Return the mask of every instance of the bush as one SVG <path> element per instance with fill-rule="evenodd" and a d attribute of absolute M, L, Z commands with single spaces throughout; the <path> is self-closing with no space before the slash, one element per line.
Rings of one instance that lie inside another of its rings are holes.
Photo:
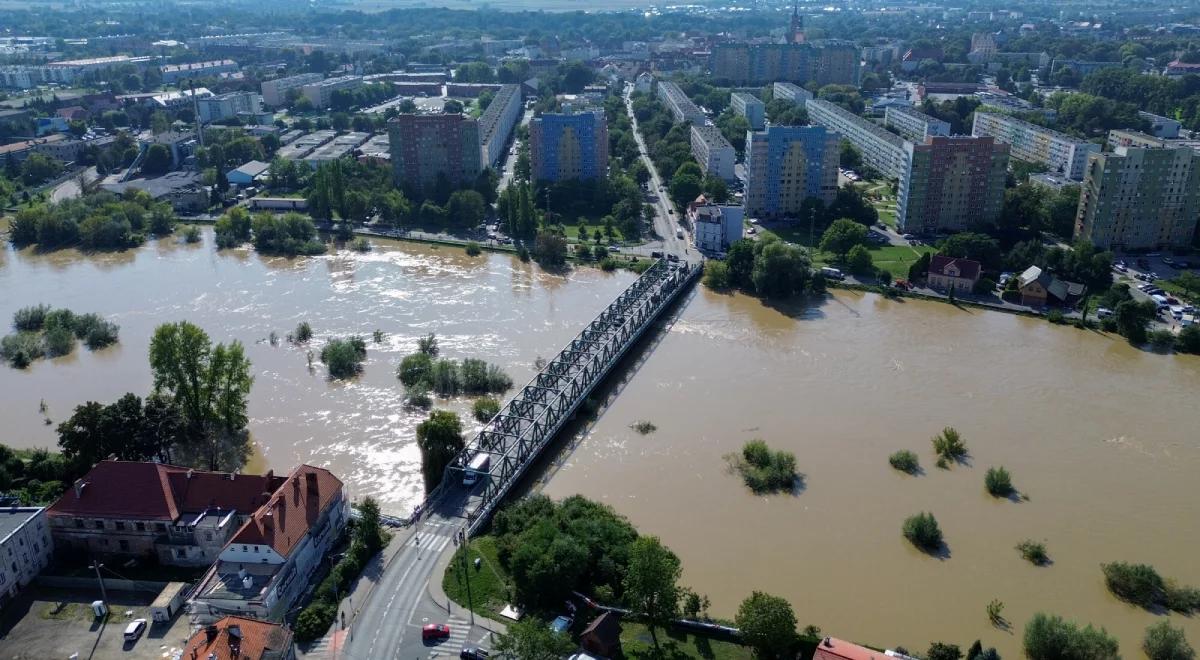
<path fill-rule="evenodd" d="M 703 282 L 708 288 L 719 291 L 723 291 L 729 289 L 730 285 L 730 278 L 728 265 L 724 261 L 716 260 L 709 260 L 704 263 L 704 269 Z"/>
<path fill-rule="evenodd" d="M 46 305 L 45 304 L 21 308 L 14 314 L 13 321 L 14 328 L 19 332 L 36 332 L 41 330 L 45 322 L 47 314 L 51 312 L 51 308 Z"/>
<path fill-rule="evenodd" d="M 1050 323 L 1062 325 L 1066 323 L 1066 319 L 1063 313 L 1060 310 L 1054 309 L 1047 312 L 1046 318 Z"/>
<path fill-rule="evenodd" d="M 425 354 L 431 357 L 436 357 L 439 353 L 438 341 L 435 334 L 432 333 L 418 339 L 418 352 Z"/>
<path fill-rule="evenodd" d="M 298 643 L 308 643 L 316 640 L 323 636 L 334 623 L 337 611 L 337 605 L 321 602 L 315 602 L 303 609 L 297 618 L 294 628 L 295 638 Z"/>
<path fill-rule="evenodd" d="M 901 450 L 892 454 L 889 458 L 889 462 L 892 467 L 903 472 L 910 474 L 916 474 L 919 470 L 919 461 L 917 456 L 914 452 L 907 450 Z"/>
<path fill-rule="evenodd" d="M 1049 561 L 1046 546 L 1042 543 L 1027 539 L 1018 544 L 1016 548 L 1024 559 L 1036 565 L 1046 565 Z"/>
<path fill-rule="evenodd" d="M 1089 625 L 1082 629 L 1072 622 L 1066 621 L 1058 616 L 1048 615 L 1038 612 L 1025 627 L 1023 644 L 1026 657 L 1030 660 L 1111 660 L 1119 658 L 1119 648 L 1117 640 L 1109 636 L 1103 628 L 1098 630 Z"/>
<path fill-rule="evenodd" d="M 1164 604 L 1166 597 L 1166 588 L 1164 580 L 1151 566 L 1143 564 L 1130 564 L 1122 562 L 1116 562 L 1101 565 L 1107 587 L 1113 595 L 1122 600 L 1147 608 L 1151 608 Z"/>
<path fill-rule="evenodd" d="M 94 314 L 86 314 L 77 317 L 75 327 L 76 337 L 81 338 L 89 350 L 98 350 L 118 342 L 119 326 L 111 322 L 105 320 Z"/>
<path fill-rule="evenodd" d="M 451 396 L 457 394 L 461 389 L 461 379 L 456 361 L 444 358 L 433 362 L 430 374 L 430 385 L 434 392 L 441 396 Z"/>
<path fill-rule="evenodd" d="M 1194 660 L 1195 652 L 1187 641 L 1182 629 L 1172 627 L 1168 621 L 1162 621 L 1147 628 L 1143 642 L 1142 649 L 1150 660 Z"/>
<path fill-rule="evenodd" d="M 1186 353 L 1196 354 L 1200 354 L 1200 324 L 1193 323 L 1181 330 L 1176 340 L 1176 350 Z"/>
<path fill-rule="evenodd" d="M 66 327 L 58 326 L 52 326 L 44 334 L 43 338 L 44 344 L 44 352 L 47 357 L 53 358 L 70 354 L 74 349 L 75 341 L 75 337 L 72 331 Z"/>
<path fill-rule="evenodd" d="M 927 552 L 937 551 L 943 543 L 943 535 L 935 518 L 931 513 L 921 512 L 906 519 L 903 524 L 902 531 L 905 538 L 918 548 Z"/>
<path fill-rule="evenodd" d="M 301 321 L 298 325 L 295 331 L 295 340 L 300 343 L 308 342 L 313 337 L 313 332 L 310 324 L 306 321 Z"/>
<path fill-rule="evenodd" d="M 465 251 L 468 256 L 476 256 L 480 255 L 482 251 L 480 246 L 477 242 L 471 241 L 465 245 Z"/>
<path fill-rule="evenodd" d="M 486 423 L 492 419 L 500 410 L 501 406 L 499 401 L 492 397 L 483 397 L 475 400 L 472 406 L 472 412 L 475 419 L 482 423 Z"/>
<path fill-rule="evenodd" d="M 354 251 L 361 253 L 371 252 L 372 246 L 369 240 L 364 237 L 359 237 L 352 242 L 351 247 Z"/>
<path fill-rule="evenodd" d="M 192 244 L 199 243 L 202 237 L 200 229 L 194 225 L 188 227 L 184 232 L 184 239 L 187 244 Z"/>
<path fill-rule="evenodd" d="M 21 332 L 6 336 L 0 341 L 0 357 L 9 362 L 12 367 L 20 369 L 26 368 L 34 361 L 43 357 L 44 353 L 42 343 L 36 333 L 30 332 Z"/>
<path fill-rule="evenodd" d="M 610 257 L 604 257 L 600 262 L 600 267 L 602 271 L 608 272 L 612 272 L 616 270 L 618 263 L 614 258 Z"/>
<path fill-rule="evenodd" d="M 1153 330 L 1148 336 L 1150 344 L 1154 350 L 1165 352 L 1174 348 L 1176 342 L 1176 338 L 1174 334 L 1167 330 Z"/>
<path fill-rule="evenodd" d="M 467 358 L 462 361 L 459 371 L 462 390 L 468 394 L 503 393 L 512 387 L 512 379 L 496 365 L 474 358 Z"/>
<path fill-rule="evenodd" d="M 423 381 L 410 386 L 406 387 L 406 392 L 405 401 L 410 405 L 420 408 L 428 409 L 432 404 L 432 400 L 429 394 L 429 388 Z"/>
<path fill-rule="evenodd" d="M 1010 473 L 1003 467 L 992 467 L 987 470 L 985 477 L 985 486 L 988 493 L 996 497 L 1006 497 L 1012 494 L 1015 490 L 1012 485 Z"/>
<path fill-rule="evenodd" d="M 354 377 L 361 371 L 361 366 L 366 357 L 366 343 L 362 337 L 354 336 L 344 339 L 332 339 L 321 349 L 320 360 L 327 365 L 331 379 L 344 379 Z"/>
<path fill-rule="evenodd" d="M 731 463 L 741 474 L 745 483 L 755 493 L 770 493 L 786 490 L 790 491 L 794 486 L 797 476 L 795 455 L 789 452 L 781 451 L 773 451 L 761 440 L 756 439 L 745 443 L 740 456 L 730 456 Z"/>
<path fill-rule="evenodd" d="M 957 430 L 952 427 L 945 427 L 941 433 L 932 439 L 932 443 L 936 454 L 948 464 L 949 462 L 961 459 L 967 455 L 967 449 L 965 444 Z"/>
<path fill-rule="evenodd" d="M 397 377 L 406 388 L 411 388 L 419 384 L 424 384 L 428 388 L 432 382 L 432 376 L 433 360 L 431 356 L 425 353 L 414 353 L 403 358 L 397 369 Z"/>

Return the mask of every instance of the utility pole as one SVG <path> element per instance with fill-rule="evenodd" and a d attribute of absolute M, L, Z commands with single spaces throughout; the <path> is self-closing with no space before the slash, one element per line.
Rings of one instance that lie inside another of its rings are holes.
<path fill-rule="evenodd" d="M 107 609 L 107 599 L 106 592 L 102 576 L 99 569 L 103 566 L 97 561 L 93 559 L 92 566 L 96 574 L 102 597 L 102 601 Z"/>
<path fill-rule="evenodd" d="M 461 547 L 462 552 L 460 554 L 463 573 L 465 579 L 468 601 L 468 611 L 470 614 L 470 625 L 474 626 L 473 606 L 470 585 L 471 576 L 469 570 L 467 562 L 467 555 L 469 551 L 469 546 L 464 536 L 464 541 Z"/>

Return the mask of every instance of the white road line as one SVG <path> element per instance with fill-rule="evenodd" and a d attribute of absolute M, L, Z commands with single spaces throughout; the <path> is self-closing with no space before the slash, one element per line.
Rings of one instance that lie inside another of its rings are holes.
<path fill-rule="evenodd" d="M 386 620 L 399 591 L 398 587 L 393 592 L 384 610 L 381 621 Z M 377 629 L 368 652 L 368 657 L 373 657 L 375 646 L 378 640 L 379 635 L 385 627 L 382 626 Z M 404 582 L 408 575 L 417 564 L 413 563 L 405 570 L 397 584 L 397 587 Z"/>

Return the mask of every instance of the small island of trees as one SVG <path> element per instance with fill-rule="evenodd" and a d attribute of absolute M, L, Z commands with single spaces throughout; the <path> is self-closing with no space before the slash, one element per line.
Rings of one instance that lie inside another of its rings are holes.
<path fill-rule="evenodd" d="M 77 314 L 67 309 L 54 309 L 46 305 L 37 305 L 20 309 L 14 314 L 13 327 L 17 332 L 0 339 L 0 357 L 14 368 L 23 369 L 39 358 L 52 358 L 68 355 L 74 351 L 76 340 L 82 341 L 89 350 L 99 350 L 118 341 L 119 327 L 95 314 Z"/>

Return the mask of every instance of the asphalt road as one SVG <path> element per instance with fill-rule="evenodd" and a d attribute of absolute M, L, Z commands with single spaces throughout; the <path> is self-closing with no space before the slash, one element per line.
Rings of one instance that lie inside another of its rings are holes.
<path fill-rule="evenodd" d="M 661 237 L 661 249 L 668 254 L 674 254 L 682 258 L 698 262 L 702 257 L 696 251 L 691 249 L 691 236 L 689 230 L 676 222 L 682 211 L 674 209 L 674 204 L 670 201 L 665 181 L 661 177 L 648 153 L 646 145 L 639 131 L 637 119 L 633 112 L 631 97 L 633 86 L 628 84 L 625 90 L 625 105 L 633 126 L 633 133 L 642 159 L 650 173 L 650 192 L 656 199 L 654 205 L 656 212 L 654 225 L 655 233 Z M 677 232 L 683 230 L 683 238 L 677 237 Z M 652 242 L 650 247 L 655 247 L 656 242 Z"/>

